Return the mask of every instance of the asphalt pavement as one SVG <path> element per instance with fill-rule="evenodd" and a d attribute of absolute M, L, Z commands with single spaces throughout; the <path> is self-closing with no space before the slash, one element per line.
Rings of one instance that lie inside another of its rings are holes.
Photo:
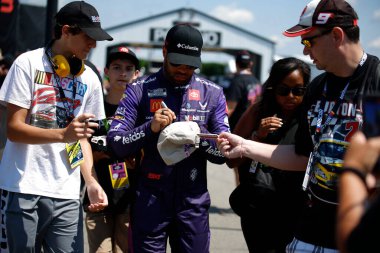
<path fill-rule="evenodd" d="M 208 188 L 211 196 L 210 219 L 211 236 L 210 253 L 244 253 L 248 252 L 240 226 L 240 218 L 234 213 L 230 207 L 228 200 L 230 194 L 235 187 L 235 177 L 233 171 L 225 165 L 217 165 L 209 163 L 207 172 L 208 180 Z M 87 238 L 85 233 L 85 252 L 88 252 Z M 171 253 L 170 248 L 166 252 Z"/>

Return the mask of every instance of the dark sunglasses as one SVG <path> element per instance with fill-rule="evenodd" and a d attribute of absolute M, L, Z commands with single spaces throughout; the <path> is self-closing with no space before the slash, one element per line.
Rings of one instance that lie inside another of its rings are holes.
<path fill-rule="evenodd" d="M 169 63 L 172 67 L 177 68 L 183 65 L 190 69 L 193 69 L 194 70 L 198 68 L 191 66 L 182 64 L 178 64 L 170 63 L 169 61 Z"/>
<path fill-rule="evenodd" d="M 325 31 L 317 35 L 302 39 L 301 42 L 301 44 L 308 48 L 311 48 L 313 45 L 312 40 L 313 40 L 322 36 L 329 34 L 332 30 L 325 30 Z"/>
<path fill-rule="evenodd" d="M 280 85 L 275 88 L 275 94 L 279 95 L 280 96 L 288 96 L 290 92 L 295 96 L 303 96 L 305 94 L 306 88 L 304 87 L 295 87 L 291 88 L 283 85 Z"/>

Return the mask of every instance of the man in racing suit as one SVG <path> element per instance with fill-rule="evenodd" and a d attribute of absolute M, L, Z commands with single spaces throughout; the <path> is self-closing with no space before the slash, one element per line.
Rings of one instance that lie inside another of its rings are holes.
<path fill-rule="evenodd" d="M 163 47 L 164 63 L 163 68 L 143 80 L 137 81 L 127 87 L 124 98 L 119 105 L 108 135 L 108 142 L 115 153 L 120 157 L 130 156 L 141 149 L 144 151 L 137 189 L 135 203 L 132 209 L 131 222 L 134 252 L 165 252 L 168 237 L 172 252 L 209 252 L 210 236 L 208 213 L 210 205 L 210 199 L 207 187 L 206 170 L 207 161 L 220 164 L 224 163 L 225 159 L 218 150 L 214 140 L 201 139 L 199 148 L 181 161 L 173 165 L 167 166 L 159 154 L 157 147 L 157 140 L 162 129 L 174 121 L 193 121 L 199 124 L 201 133 L 218 133 L 229 130 L 225 99 L 222 88 L 213 83 L 194 74 L 194 70 L 202 65 L 200 57 L 203 40 L 199 31 L 189 25 L 176 25 L 169 30 Z M 167 108 L 161 106 L 163 100 Z"/>

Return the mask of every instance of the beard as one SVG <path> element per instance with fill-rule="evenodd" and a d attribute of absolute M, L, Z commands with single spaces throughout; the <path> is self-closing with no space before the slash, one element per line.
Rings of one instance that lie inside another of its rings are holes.
<path fill-rule="evenodd" d="M 169 70 L 173 69 L 173 68 L 169 66 L 169 62 L 167 61 L 165 61 L 163 70 L 165 77 L 169 82 L 175 86 L 180 86 L 187 85 L 191 79 L 192 77 L 192 73 L 190 76 L 179 73 L 178 72 L 174 70 L 170 71 Z"/>

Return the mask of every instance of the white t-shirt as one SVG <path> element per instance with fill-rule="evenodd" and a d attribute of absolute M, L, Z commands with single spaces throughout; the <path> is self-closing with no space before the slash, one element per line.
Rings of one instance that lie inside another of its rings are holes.
<path fill-rule="evenodd" d="M 74 108 L 74 117 L 87 112 L 95 114 L 97 119 L 105 118 L 101 85 L 97 76 L 91 68 L 87 67 L 83 74 L 74 79 L 77 83 L 76 93 L 74 97 L 74 107 L 71 107 L 73 99 L 73 80 L 72 76 L 61 78 L 54 74 L 43 47 L 23 54 L 17 58 L 9 71 L 0 91 L 0 101 L 13 104 L 29 110 L 26 123 L 40 128 L 57 128 L 62 127 L 66 118 L 66 107 Z M 80 190 L 80 167 L 72 169 L 68 161 L 65 143 L 35 144 L 24 144 L 7 140 L 0 167 L 0 188 L 10 191 L 65 199 L 78 199 Z M 70 102 L 63 104 L 58 85 L 62 86 L 65 96 Z"/>

